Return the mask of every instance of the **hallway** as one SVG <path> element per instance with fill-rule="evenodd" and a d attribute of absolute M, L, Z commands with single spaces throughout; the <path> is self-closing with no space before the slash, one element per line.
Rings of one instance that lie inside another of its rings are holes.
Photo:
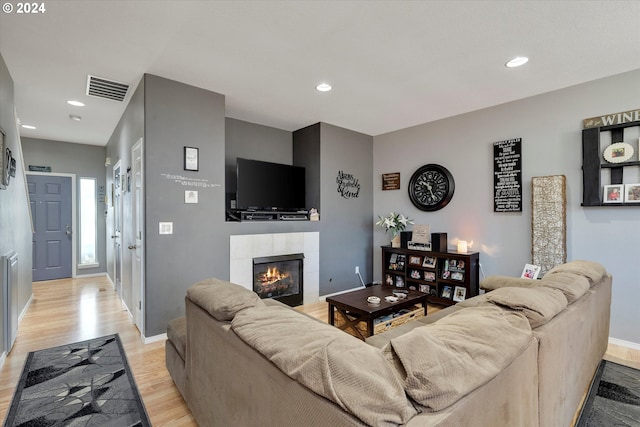
<path fill-rule="evenodd" d="M 33 282 L 33 300 L 20 324 L 16 341 L 12 351 L 5 361 L 0 372 L 0 419 L 4 420 L 27 355 L 31 351 L 75 342 L 115 333 L 119 333 L 150 419 L 154 426 L 188 427 L 197 425 L 165 368 L 164 340 L 144 345 L 130 316 L 118 298 L 111 283 L 105 275 L 75 279 L 67 279 Z"/>

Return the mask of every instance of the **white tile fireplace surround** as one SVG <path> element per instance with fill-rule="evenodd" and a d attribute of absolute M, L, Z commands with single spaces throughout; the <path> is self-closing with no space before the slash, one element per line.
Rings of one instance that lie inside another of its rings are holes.
<path fill-rule="evenodd" d="M 303 303 L 307 304 L 319 301 L 319 232 L 301 232 L 293 233 L 257 234 L 251 235 L 230 235 L 230 282 L 244 286 L 248 289 L 253 290 L 253 258 L 300 253 L 304 253 L 303 294 Z"/>

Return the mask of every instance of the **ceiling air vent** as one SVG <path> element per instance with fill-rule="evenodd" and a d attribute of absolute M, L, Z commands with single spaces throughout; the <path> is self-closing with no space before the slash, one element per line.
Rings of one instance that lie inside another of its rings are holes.
<path fill-rule="evenodd" d="M 127 84 L 90 75 L 88 75 L 87 86 L 87 95 L 113 100 L 121 102 L 125 99 L 130 86 Z"/>

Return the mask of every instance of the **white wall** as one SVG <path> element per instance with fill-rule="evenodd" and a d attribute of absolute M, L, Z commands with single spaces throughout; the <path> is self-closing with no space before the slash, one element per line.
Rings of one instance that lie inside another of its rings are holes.
<path fill-rule="evenodd" d="M 487 275 L 496 274 L 519 276 L 525 263 L 531 262 L 531 176 L 563 175 L 567 176 L 567 242 L 568 260 L 584 259 L 601 262 L 613 275 L 613 294 L 610 337 L 640 345 L 640 311 L 638 307 L 640 299 L 640 207 L 581 207 L 582 192 L 581 143 L 582 119 L 640 108 L 640 69 L 630 72 L 498 106 L 374 137 L 374 216 L 385 214 L 393 210 L 406 214 L 418 223 L 431 225 L 432 231 L 448 232 L 450 247 L 459 239 L 475 242 L 471 250 L 480 251 L 480 261 Z M 523 213 L 493 213 L 493 142 L 522 137 Z M 454 176 L 456 187 L 452 202 L 441 211 L 430 213 L 420 211 L 411 204 L 407 192 L 407 184 L 413 172 L 420 166 L 428 163 L 438 163 L 448 168 Z M 380 245 L 388 244 L 389 238 L 379 229 L 374 230 L 374 277 L 380 281 Z M 380 175 L 389 172 L 401 172 L 401 191 L 381 191 Z M 639 176 L 636 170 L 631 176 Z"/>

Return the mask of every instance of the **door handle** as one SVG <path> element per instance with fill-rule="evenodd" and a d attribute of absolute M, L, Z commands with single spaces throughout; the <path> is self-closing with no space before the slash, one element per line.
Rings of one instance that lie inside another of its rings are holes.
<path fill-rule="evenodd" d="M 71 236 L 72 235 L 72 231 L 66 230 L 65 233 L 67 236 Z"/>
<path fill-rule="evenodd" d="M 133 250 L 137 248 L 137 246 L 135 245 L 130 245 L 129 244 L 128 249 Z"/>

